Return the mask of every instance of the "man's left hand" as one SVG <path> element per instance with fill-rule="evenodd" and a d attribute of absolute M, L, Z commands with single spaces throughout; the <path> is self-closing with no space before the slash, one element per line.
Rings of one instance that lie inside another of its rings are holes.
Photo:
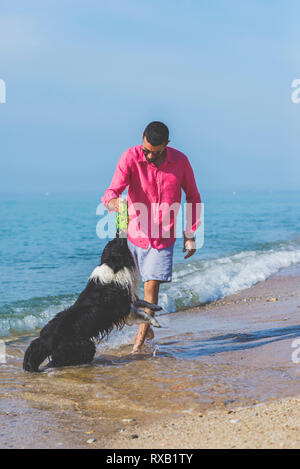
<path fill-rule="evenodd" d="M 192 256 L 196 251 L 196 245 L 195 238 L 188 238 L 184 233 L 184 243 L 182 252 L 186 252 L 188 249 L 188 252 L 184 258 L 185 259 L 186 259 Z"/>

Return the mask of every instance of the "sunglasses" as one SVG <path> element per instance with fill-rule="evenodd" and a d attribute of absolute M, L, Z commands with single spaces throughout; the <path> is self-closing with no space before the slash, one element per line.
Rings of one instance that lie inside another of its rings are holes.
<path fill-rule="evenodd" d="M 155 157 L 159 156 L 163 153 L 164 149 L 160 151 L 152 151 L 142 148 L 143 153 L 146 157 L 150 154 L 151 154 Z"/>

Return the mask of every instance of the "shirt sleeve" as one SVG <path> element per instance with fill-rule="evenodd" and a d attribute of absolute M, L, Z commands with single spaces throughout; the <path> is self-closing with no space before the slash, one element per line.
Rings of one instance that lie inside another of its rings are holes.
<path fill-rule="evenodd" d="M 126 150 L 122 155 L 118 163 L 116 168 L 111 182 L 109 187 L 105 192 L 101 200 L 103 204 L 106 208 L 110 200 L 114 198 L 118 198 L 129 184 L 130 180 L 130 167 L 128 159 L 128 154 Z"/>
<path fill-rule="evenodd" d="M 185 234 L 192 237 L 197 229 L 200 225 L 201 207 L 201 198 L 197 187 L 193 170 L 191 165 L 188 159 L 186 157 L 185 167 L 182 182 L 182 187 L 186 195 L 186 217 Z"/>

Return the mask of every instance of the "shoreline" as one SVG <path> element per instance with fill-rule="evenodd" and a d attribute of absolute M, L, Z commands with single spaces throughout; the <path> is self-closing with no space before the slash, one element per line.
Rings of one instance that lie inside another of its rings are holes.
<path fill-rule="evenodd" d="M 300 277 L 295 275 L 286 276 L 277 274 L 249 288 L 211 303 L 170 315 L 171 327 L 189 318 L 214 318 L 217 322 L 228 324 L 237 323 L 237 330 L 247 319 L 248 331 L 223 335 L 222 350 L 206 355 L 200 364 L 197 379 L 206 376 L 207 367 L 213 366 L 212 371 L 221 370 L 225 375 L 210 385 L 217 397 L 198 401 L 194 392 L 175 377 L 174 385 L 164 381 L 160 393 L 151 400 L 151 392 L 157 388 L 154 381 L 146 382 L 146 374 L 142 375 L 137 384 L 130 383 L 133 388 L 129 394 L 136 393 L 135 400 L 123 399 L 117 387 L 113 394 L 107 394 L 107 388 L 101 388 L 101 379 L 125 380 L 131 376 L 131 365 L 144 374 L 146 363 L 150 372 L 165 361 L 167 365 L 175 361 L 164 355 L 164 345 L 168 350 L 170 340 L 166 338 L 158 341 L 162 343 L 161 357 L 157 359 L 142 357 L 140 361 L 132 363 L 124 358 L 124 349 L 110 359 L 109 354 L 97 359 L 93 367 L 66 369 L 57 373 L 53 371 L 37 376 L 28 375 L 19 371 L 25 343 L 19 338 L 8 347 L 15 361 L 7 371 L 0 389 L 0 448 L 103 448 L 110 449 L 133 448 L 255 448 L 300 448 L 300 365 L 292 362 L 292 341 L 300 335 L 299 317 L 300 307 Z M 235 394 L 226 385 L 233 379 L 233 389 L 247 381 L 248 388 L 241 387 Z M 195 372 L 186 361 L 188 380 L 190 371 Z M 222 338 L 219 333 L 207 340 Z M 96 439 L 91 445 L 86 442 L 90 439 Z M 187 333 L 185 340 L 189 340 L 191 333 Z M 222 378 L 225 384 L 219 389 Z M 106 374 L 112 369 L 113 375 Z"/>

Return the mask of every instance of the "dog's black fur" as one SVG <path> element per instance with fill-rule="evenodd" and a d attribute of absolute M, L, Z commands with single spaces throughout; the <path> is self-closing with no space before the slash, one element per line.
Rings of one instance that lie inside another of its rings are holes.
<path fill-rule="evenodd" d="M 112 282 L 103 284 L 90 278 L 86 287 L 72 306 L 56 315 L 40 332 L 40 337 L 32 341 L 25 353 L 23 367 L 25 371 L 37 372 L 41 364 L 47 357 L 51 358 L 50 366 L 56 367 L 86 364 L 92 361 L 96 351 L 95 340 L 105 338 L 115 327 L 121 329 L 125 324 L 126 319 L 130 313 L 133 293 L 128 287 Z M 127 238 L 116 238 L 106 244 L 101 257 L 101 265 L 105 264 L 111 268 L 116 275 L 124 266 L 134 273 L 136 268 L 133 258 L 127 244 Z"/>

